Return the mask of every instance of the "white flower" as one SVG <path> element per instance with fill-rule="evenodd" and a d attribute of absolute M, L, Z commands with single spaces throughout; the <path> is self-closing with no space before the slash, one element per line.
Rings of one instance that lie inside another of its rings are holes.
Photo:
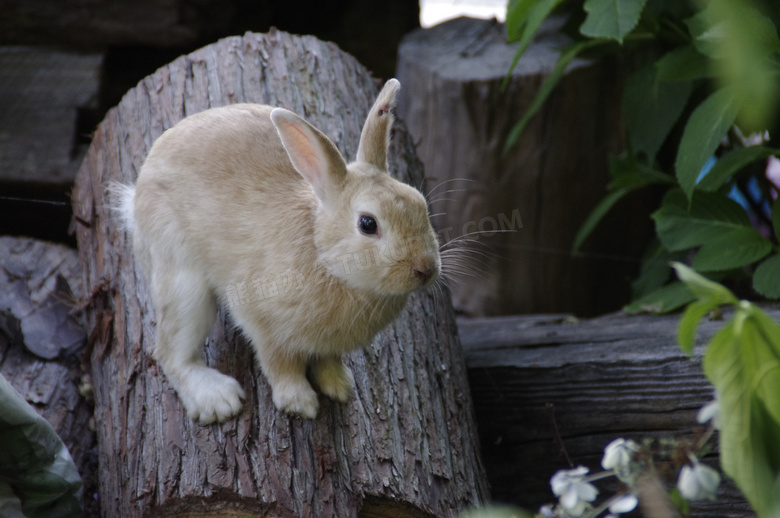
<path fill-rule="evenodd" d="M 698 423 L 703 424 L 711 420 L 713 425 L 718 430 L 720 427 L 720 411 L 717 397 L 716 399 L 702 407 L 697 414 L 696 418 Z"/>
<path fill-rule="evenodd" d="M 632 494 L 628 493 L 619 497 L 612 502 L 609 506 L 609 510 L 611 514 L 618 515 L 623 513 L 627 513 L 635 509 L 638 503 L 637 497 Z"/>
<path fill-rule="evenodd" d="M 550 481 L 551 487 L 554 494 L 559 497 L 559 502 L 568 515 L 577 517 L 582 515 L 590 502 L 594 501 L 599 491 L 583 477 L 590 471 L 582 465 L 577 468 L 569 470 L 562 470 L 555 473 Z"/>
<path fill-rule="evenodd" d="M 678 480 L 677 487 L 681 495 L 686 499 L 691 501 L 698 500 L 715 500 L 715 496 L 720 482 L 720 475 L 715 469 L 695 461 L 692 466 L 685 465 L 681 470 Z"/>
<path fill-rule="evenodd" d="M 601 464 L 604 469 L 609 470 L 614 470 L 615 474 L 621 481 L 628 482 L 631 478 L 631 463 L 634 453 L 639 450 L 639 446 L 635 442 L 621 438 L 618 438 L 607 445 L 604 451 L 604 455 Z"/>

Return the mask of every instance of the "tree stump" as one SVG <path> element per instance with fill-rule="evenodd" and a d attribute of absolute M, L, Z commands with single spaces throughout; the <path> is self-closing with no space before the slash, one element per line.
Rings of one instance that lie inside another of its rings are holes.
<path fill-rule="evenodd" d="M 140 82 L 102 121 L 77 178 L 73 196 L 74 220 L 87 288 L 96 294 L 86 316 L 97 338 L 91 358 L 100 454 L 100 492 L 104 517 L 203 515 L 210 513 L 228 516 L 452 516 L 464 507 L 485 501 L 488 496 L 463 360 L 448 296 L 416 293 L 398 320 L 379 335 L 369 348 L 353 352 L 347 359 L 356 377 L 355 395 L 346 406 L 323 399 L 318 419 L 305 422 L 279 413 L 271 402 L 270 388 L 253 361 L 250 347 L 225 319 L 222 311 L 206 343 L 206 363 L 238 379 L 248 394 L 244 410 L 236 419 L 220 425 L 202 426 L 186 418 L 183 407 L 152 358 L 155 321 L 146 280 L 133 261 L 129 241 L 107 208 L 104 191 L 109 181 L 133 182 L 155 138 L 184 117 L 208 108 L 244 101 L 282 106 L 305 116 L 334 141 L 346 158 L 355 156 L 360 129 L 378 88 L 365 69 L 333 45 L 272 30 L 268 35 L 248 34 L 223 40 L 176 60 Z M 413 185 L 422 185 L 422 171 L 407 132 L 396 126 L 390 158 L 392 173 Z"/>
<path fill-rule="evenodd" d="M 571 249 L 578 228 L 605 193 L 608 180 L 607 154 L 623 149 L 620 110 L 622 75 L 613 62 L 576 59 L 570 64 L 553 93 L 505 156 L 502 151 L 512 127 L 523 115 L 570 40 L 559 31 L 559 22 L 546 23 L 515 68 L 505 90 L 501 89 L 518 44 L 507 45 L 505 26 L 494 21 L 459 18 L 426 30 L 418 30 L 406 36 L 399 47 L 398 78 L 406 86 L 399 97 L 399 116 L 407 123 L 425 167 L 436 224 L 443 237 L 457 242 L 464 234 L 473 253 L 464 252 L 464 259 L 473 259 L 471 269 L 453 281 L 452 299 L 457 310 L 467 316 L 562 312 L 593 316 L 617 309 L 629 298 L 629 279 L 634 277 L 652 228 L 635 197 L 631 206 L 621 205 L 614 210 L 631 209 L 616 217 L 612 213 L 583 246 L 583 253 L 573 256 Z"/>

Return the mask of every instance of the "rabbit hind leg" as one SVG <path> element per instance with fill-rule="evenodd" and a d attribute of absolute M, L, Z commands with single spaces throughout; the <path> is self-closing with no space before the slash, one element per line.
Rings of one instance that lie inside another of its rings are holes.
<path fill-rule="evenodd" d="M 171 262 L 158 261 L 151 283 L 157 318 L 155 357 L 178 394 L 190 417 L 205 424 L 217 421 L 224 421 L 237 414 L 241 408 L 244 391 L 235 379 L 205 365 L 203 358 L 203 344 L 216 315 L 216 300 L 203 275 L 194 269 Z"/>

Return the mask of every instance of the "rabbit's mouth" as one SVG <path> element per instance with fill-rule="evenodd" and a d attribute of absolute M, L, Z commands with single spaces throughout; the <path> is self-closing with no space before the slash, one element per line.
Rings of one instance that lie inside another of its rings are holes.
<path fill-rule="evenodd" d="M 418 286 L 414 289 L 419 289 L 431 285 L 438 277 L 440 270 L 438 263 L 435 258 L 429 257 L 425 257 L 415 261 L 412 267 L 412 275 L 418 283 Z"/>

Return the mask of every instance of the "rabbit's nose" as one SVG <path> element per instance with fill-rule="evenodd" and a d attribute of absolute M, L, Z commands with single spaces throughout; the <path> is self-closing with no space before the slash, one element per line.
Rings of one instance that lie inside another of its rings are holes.
<path fill-rule="evenodd" d="M 422 286 L 426 284 L 436 275 L 437 271 L 435 262 L 429 259 L 424 259 L 418 261 L 413 267 L 413 273 Z"/>

